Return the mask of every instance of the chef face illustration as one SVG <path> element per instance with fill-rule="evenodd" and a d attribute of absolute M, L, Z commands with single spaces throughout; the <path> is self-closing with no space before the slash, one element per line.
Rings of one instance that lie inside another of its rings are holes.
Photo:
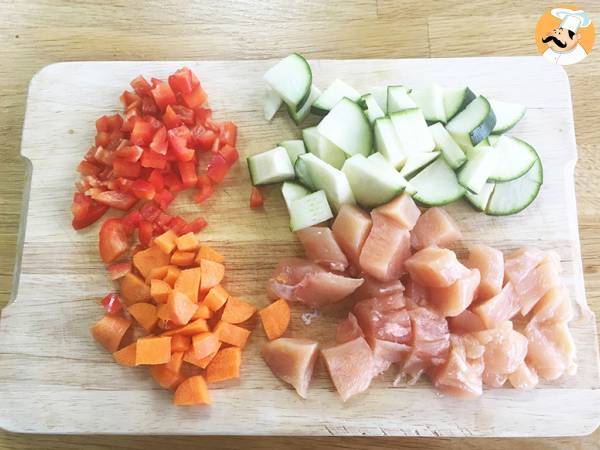
<path fill-rule="evenodd" d="M 556 64 L 565 65 L 573 64 L 582 60 L 587 56 L 587 52 L 580 44 L 581 36 L 580 29 L 586 28 L 590 25 L 591 21 L 588 15 L 582 10 L 573 10 L 566 8 L 553 8 L 550 13 L 561 21 L 558 27 L 549 30 L 541 40 L 549 48 L 542 54 L 546 59 Z"/>
<path fill-rule="evenodd" d="M 551 49 L 555 52 L 562 53 L 568 52 L 575 48 L 581 36 L 580 34 L 576 34 L 572 29 L 557 28 L 550 31 L 546 37 L 541 40 Z"/>

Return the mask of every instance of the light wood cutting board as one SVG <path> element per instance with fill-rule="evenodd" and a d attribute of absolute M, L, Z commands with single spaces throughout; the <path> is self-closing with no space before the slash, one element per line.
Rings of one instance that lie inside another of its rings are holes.
<path fill-rule="evenodd" d="M 267 149 L 280 141 L 301 135 L 283 112 L 269 124 L 262 119 L 262 75 L 274 61 L 209 61 L 205 62 L 91 62 L 56 64 L 41 70 L 31 82 L 21 152 L 31 163 L 30 189 L 22 225 L 22 255 L 15 279 L 14 301 L 2 311 L 0 323 L 0 426 L 12 431 L 40 433 L 70 433 L 348 435 L 523 436 L 580 435 L 592 432 L 600 423 L 600 382 L 595 320 L 584 313 L 571 325 L 578 350 L 578 375 L 524 393 L 509 388 L 488 390 L 477 400 L 459 400 L 440 395 L 425 382 L 411 388 L 392 388 L 393 371 L 374 382 L 369 392 L 342 404 L 322 367 L 318 368 L 307 400 L 302 400 L 272 375 L 258 354 L 265 339 L 259 323 L 244 355 L 241 381 L 212 388 L 213 405 L 208 408 L 178 408 L 171 406 L 171 394 L 155 386 L 145 368 L 121 368 L 89 336 L 89 326 L 103 315 L 96 301 L 112 288 L 97 252 L 97 225 L 78 233 L 70 227 L 70 207 L 76 165 L 93 140 L 95 118 L 121 109 L 117 97 L 137 73 L 161 78 L 185 64 L 197 72 L 206 89 L 218 120 L 231 119 L 239 125 L 239 149 L 244 157 Z M 573 177 L 576 156 L 569 84 L 564 71 L 539 57 L 397 60 L 312 60 L 314 82 L 322 89 L 338 76 L 362 91 L 376 85 L 399 84 L 418 86 L 430 80 L 449 86 L 469 85 L 474 91 L 501 100 L 522 102 L 529 108 L 525 119 L 509 133 L 529 141 L 540 153 L 545 169 L 545 181 L 538 199 L 526 212 L 507 218 L 493 218 L 474 212 L 462 201 L 447 208 L 460 225 L 468 242 L 482 242 L 507 250 L 527 244 L 557 250 L 563 259 L 566 282 L 574 301 L 587 311 L 581 265 Z M 248 208 L 250 185 L 243 157 L 215 196 L 199 208 L 185 194 L 171 210 L 190 217 L 202 214 L 211 224 L 200 236 L 226 255 L 228 290 L 251 300 L 258 307 L 266 306 L 265 282 L 280 257 L 302 253 L 288 226 L 288 219 L 278 186 L 266 187 L 266 206 L 262 212 Z M 325 345 L 331 344 L 336 325 L 346 313 L 347 304 L 321 312 L 308 326 L 299 318 L 303 311 L 296 308 L 289 335 L 316 337 Z"/>

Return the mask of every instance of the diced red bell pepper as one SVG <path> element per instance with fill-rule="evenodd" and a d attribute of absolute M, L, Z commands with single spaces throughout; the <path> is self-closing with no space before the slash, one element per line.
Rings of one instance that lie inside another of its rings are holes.
<path fill-rule="evenodd" d="M 162 118 L 165 125 L 167 129 L 177 128 L 183 124 L 182 120 L 172 108 L 177 105 L 168 105 L 166 108 Z"/>
<path fill-rule="evenodd" d="M 130 193 L 133 184 L 133 180 L 121 177 L 117 178 L 110 179 L 107 183 L 108 190 L 115 190 L 121 192 Z"/>
<path fill-rule="evenodd" d="M 129 106 L 133 104 L 141 105 L 141 100 L 140 96 L 127 90 L 124 90 L 120 97 L 120 100 L 122 104 L 125 109 Z"/>
<path fill-rule="evenodd" d="M 93 201 L 91 198 L 80 192 L 76 192 L 73 197 L 73 200 L 71 208 L 74 220 L 80 220 L 87 216 Z"/>
<path fill-rule="evenodd" d="M 128 236 L 127 232 L 120 219 L 113 218 L 105 221 L 102 226 L 99 233 L 99 251 L 102 259 L 107 265 L 122 256 L 129 248 Z"/>
<path fill-rule="evenodd" d="M 212 157 L 208 164 L 207 169 L 207 175 L 212 181 L 216 183 L 220 183 L 225 177 L 229 169 L 229 165 L 221 154 L 216 153 Z"/>
<path fill-rule="evenodd" d="M 195 108 L 200 106 L 204 104 L 207 99 L 207 95 L 205 91 L 198 85 L 191 93 L 187 94 L 181 93 L 181 97 L 183 104 L 189 108 Z"/>
<path fill-rule="evenodd" d="M 155 203 L 150 202 L 143 204 L 139 211 L 142 217 L 146 220 L 152 222 L 157 219 L 161 212 L 161 211 Z M 156 200 L 156 195 L 155 198 Z"/>
<path fill-rule="evenodd" d="M 153 137 L 156 131 L 152 124 L 145 120 L 140 119 L 136 119 L 130 138 L 131 142 L 136 145 L 145 146 L 151 143 Z"/>
<path fill-rule="evenodd" d="M 194 153 L 194 149 L 188 147 L 188 141 L 191 135 L 187 127 L 183 126 L 179 126 L 181 127 L 174 128 L 168 131 L 169 143 L 170 148 L 174 153 L 178 161 L 188 161 L 192 160 Z"/>
<path fill-rule="evenodd" d="M 138 179 L 133 182 L 132 187 L 132 193 L 138 198 L 144 200 L 152 200 L 155 196 L 156 190 L 153 184 L 148 181 L 142 179 Z"/>
<path fill-rule="evenodd" d="M 203 151 L 207 151 L 211 149 L 217 137 L 216 133 L 212 130 L 208 130 L 201 125 L 196 125 L 192 130 L 192 143 L 195 148 Z"/>
<path fill-rule="evenodd" d="M 189 126 L 193 126 L 195 124 L 194 117 L 194 110 L 186 107 L 182 105 L 172 105 L 171 107 L 172 109 L 183 123 Z"/>
<path fill-rule="evenodd" d="M 179 172 L 183 185 L 189 188 L 196 185 L 198 178 L 196 170 L 196 164 L 192 161 L 187 162 L 178 162 L 178 168 Z"/>
<path fill-rule="evenodd" d="M 162 173 L 158 170 L 154 168 L 150 174 L 147 179 L 154 186 L 156 191 L 161 191 L 164 187 L 164 181 Z"/>
<path fill-rule="evenodd" d="M 141 104 L 141 111 L 143 115 L 148 116 L 155 116 L 161 113 L 155 102 L 152 96 L 146 96 L 142 97 Z"/>
<path fill-rule="evenodd" d="M 100 131 L 96 134 L 95 139 L 95 145 L 101 147 L 108 147 L 111 141 L 111 133 L 106 131 Z"/>
<path fill-rule="evenodd" d="M 150 150 L 144 150 L 140 161 L 142 167 L 158 169 L 164 169 L 167 164 L 167 157 L 154 151 Z"/>
<path fill-rule="evenodd" d="M 232 122 L 224 122 L 222 125 L 222 129 L 220 135 L 221 143 L 230 145 L 235 148 L 237 139 L 237 126 Z"/>
<path fill-rule="evenodd" d="M 175 197 L 172 192 L 166 189 L 157 192 L 154 197 L 154 200 L 161 210 L 166 211 L 174 199 Z"/>
<path fill-rule="evenodd" d="M 98 202 L 113 208 L 121 210 L 126 211 L 132 208 L 138 200 L 134 195 L 127 193 L 115 191 L 106 191 L 95 194 L 92 198 Z"/>
<path fill-rule="evenodd" d="M 140 163 L 136 162 L 131 162 L 126 160 L 122 158 L 115 158 L 113 162 L 113 174 L 118 177 L 135 178 L 139 177 L 141 171 L 141 167 Z"/>
<path fill-rule="evenodd" d="M 250 207 L 253 208 L 258 208 L 263 206 L 264 202 L 264 198 L 262 193 L 257 187 L 253 186 L 252 189 L 250 199 Z"/>
<path fill-rule="evenodd" d="M 151 91 L 154 99 L 157 105 L 161 111 L 165 111 L 166 107 L 169 105 L 175 104 L 177 100 L 175 95 L 168 83 L 160 80 L 152 79 L 153 87 Z"/>
<path fill-rule="evenodd" d="M 200 107 L 196 107 L 198 108 L 194 108 L 195 116 L 195 120 L 196 124 L 205 127 L 205 126 L 207 122 L 208 121 L 212 120 L 212 110 L 208 108 Z"/>
<path fill-rule="evenodd" d="M 120 262 L 118 263 L 113 263 L 106 268 L 110 274 L 111 280 L 116 280 L 121 278 L 131 271 L 131 262 Z"/>
<path fill-rule="evenodd" d="M 183 67 L 177 71 L 168 78 L 169 84 L 174 91 L 184 94 L 188 94 L 192 92 L 195 88 L 199 86 L 199 81 L 188 67 Z"/>
<path fill-rule="evenodd" d="M 230 165 L 234 164 L 238 159 L 239 158 L 239 154 L 236 148 L 235 148 L 229 144 L 225 144 L 224 146 L 220 148 L 219 152 Z"/>
<path fill-rule="evenodd" d="M 155 152 L 162 155 L 166 155 L 168 148 L 168 142 L 167 131 L 165 127 L 161 127 L 161 128 L 157 130 L 150 145 L 150 149 Z"/>
<path fill-rule="evenodd" d="M 199 191 L 196 192 L 193 196 L 193 200 L 197 203 L 199 204 L 204 202 L 205 201 L 213 195 L 215 190 L 213 185 L 211 184 L 209 185 L 204 185 L 200 187 L 199 186 Z"/>
<path fill-rule="evenodd" d="M 138 95 L 142 96 L 146 96 L 151 95 L 151 91 L 152 87 L 145 78 L 141 75 L 134 78 L 130 84 Z"/>
<path fill-rule="evenodd" d="M 109 208 L 108 206 L 97 202 L 96 201 L 92 201 L 87 210 L 85 215 L 80 215 L 73 218 L 72 223 L 73 228 L 76 230 L 82 229 L 92 224 L 102 217 L 106 212 Z"/>
<path fill-rule="evenodd" d="M 221 137 L 217 137 L 213 143 L 212 147 L 211 147 L 210 151 L 214 153 L 217 153 L 221 147 L 220 138 Z"/>
<path fill-rule="evenodd" d="M 173 232 L 179 236 L 185 228 L 187 226 L 187 222 L 180 216 L 174 216 L 169 225 L 169 227 Z"/>
<path fill-rule="evenodd" d="M 130 146 L 125 146 L 118 148 L 115 152 L 115 156 L 124 160 L 131 162 L 137 162 L 143 154 L 143 148 L 137 145 L 132 145 Z"/>
<path fill-rule="evenodd" d="M 99 166 L 85 159 L 81 161 L 77 167 L 77 171 L 83 175 L 97 175 L 102 171 L 102 167 Z"/>
<path fill-rule="evenodd" d="M 101 303 L 104 309 L 106 310 L 107 314 L 114 315 L 120 314 L 123 308 L 119 295 L 115 293 L 109 293 L 102 299 Z"/>
<path fill-rule="evenodd" d="M 149 247 L 153 236 L 153 225 L 150 221 L 142 220 L 139 224 L 138 233 L 138 237 L 141 244 L 145 247 Z"/>
<path fill-rule="evenodd" d="M 208 224 L 205 219 L 204 219 L 200 217 L 195 219 L 190 222 L 182 229 L 181 234 L 185 234 L 189 232 L 197 233 L 204 229 Z"/>
<path fill-rule="evenodd" d="M 130 212 L 121 218 L 121 220 L 126 229 L 129 234 L 133 232 L 134 229 L 138 228 L 140 222 L 143 218 L 139 210 L 135 210 Z"/>
<path fill-rule="evenodd" d="M 174 217 L 164 212 L 161 212 L 155 222 L 155 223 L 159 225 L 164 232 L 167 229 L 169 224 L 173 218 Z"/>

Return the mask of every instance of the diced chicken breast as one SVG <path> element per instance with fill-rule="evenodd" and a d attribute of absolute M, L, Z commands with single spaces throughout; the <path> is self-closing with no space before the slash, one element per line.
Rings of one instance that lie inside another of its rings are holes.
<path fill-rule="evenodd" d="M 521 306 L 521 313 L 523 316 L 527 315 L 540 299 L 551 289 L 560 285 L 560 276 L 556 265 L 551 261 L 547 261 L 537 266 L 521 279 L 518 283 L 514 285 L 515 290 L 519 298 Z"/>
<path fill-rule="evenodd" d="M 481 331 L 486 329 L 484 323 L 478 315 L 473 312 L 469 310 L 466 310 L 457 316 L 448 318 L 449 328 L 451 333 L 459 335 Z"/>
<path fill-rule="evenodd" d="M 342 400 L 345 401 L 351 397 L 368 389 L 373 377 L 374 369 L 374 360 L 372 351 L 365 339 L 361 337 L 359 337 L 351 341 L 321 351 L 326 366 L 332 380 Z"/>
<path fill-rule="evenodd" d="M 318 343 L 314 341 L 306 339 L 290 338 L 279 338 L 265 344 L 262 349 L 262 355 L 266 363 L 272 370 L 273 374 L 285 382 L 293 386 L 296 391 L 301 397 L 306 398 L 308 389 L 312 376 L 314 367 L 318 354 Z"/>
<path fill-rule="evenodd" d="M 344 204 L 341 207 L 332 225 L 332 231 L 336 240 L 350 262 L 356 266 L 358 266 L 360 255 L 365 241 L 371 229 L 372 225 L 371 217 L 366 212 L 354 205 Z"/>
<path fill-rule="evenodd" d="M 335 239 L 331 229 L 327 227 L 308 227 L 297 232 L 296 234 L 303 246 L 307 257 L 312 261 L 325 267 L 330 270 L 341 272 L 345 271 L 348 266 L 348 260 L 346 256 Z"/>
<path fill-rule="evenodd" d="M 390 367 L 392 363 L 397 363 L 403 360 L 406 355 L 410 351 L 410 347 L 404 344 L 377 339 L 373 343 L 372 347 L 374 359 L 374 377 L 385 371 Z"/>
<path fill-rule="evenodd" d="M 461 338 L 457 336 L 452 336 L 448 360 L 442 365 L 436 368 L 430 372 L 432 380 L 435 386 L 443 392 L 453 396 L 464 398 L 472 398 L 482 395 L 482 378 L 483 366 L 481 358 L 474 359 L 468 358 L 465 348 Z"/>
<path fill-rule="evenodd" d="M 477 301 L 490 299 L 501 292 L 504 276 L 504 260 L 502 252 L 500 250 L 484 245 L 474 245 L 469 247 L 469 256 L 465 264 L 469 268 L 479 270 L 481 278 L 478 290 Z"/>
<path fill-rule="evenodd" d="M 512 282 L 508 282 L 497 295 L 483 302 L 472 308 L 473 312 L 479 316 L 485 327 L 489 329 L 494 328 L 501 323 L 512 318 L 520 310 L 521 306 L 520 301 L 513 287 Z"/>
<path fill-rule="evenodd" d="M 447 247 L 463 237 L 456 223 L 444 209 L 438 207 L 434 207 L 429 209 L 420 216 L 411 234 L 411 241 L 413 249 L 420 250 L 430 246 Z"/>
<path fill-rule="evenodd" d="M 382 281 L 398 280 L 404 272 L 404 262 L 411 255 L 410 242 L 410 234 L 408 230 L 400 226 L 393 220 L 375 211 L 372 214 L 373 225 L 360 254 L 359 262 L 361 269 L 366 273 Z"/>
<path fill-rule="evenodd" d="M 355 316 L 352 312 L 349 312 L 347 318 L 339 324 L 336 330 L 336 343 L 341 344 L 355 339 L 358 337 L 363 337 L 364 334 L 358 323 L 358 322 Z"/>
<path fill-rule="evenodd" d="M 551 288 L 535 306 L 532 310 L 532 321 L 540 323 L 553 322 L 567 322 L 573 319 L 573 311 L 571 302 L 568 291 L 563 285 L 559 287 Z"/>
<path fill-rule="evenodd" d="M 394 220 L 399 225 L 408 230 L 412 230 L 420 217 L 421 213 L 411 196 L 406 193 L 404 193 L 388 203 L 377 208 L 374 210 Z"/>
<path fill-rule="evenodd" d="M 429 288 L 429 301 L 431 306 L 441 315 L 447 317 L 453 317 L 457 316 L 467 309 L 473 300 L 480 281 L 479 269 L 472 269 L 469 273 L 456 281 L 448 287 L 435 287 Z"/>
<path fill-rule="evenodd" d="M 485 371 L 497 374 L 511 374 L 524 362 L 528 349 L 528 339 L 520 333 L 512 329 L 512 323 L 508 321 L 502 323 L 496 328 L 475 333 L 476 337 L 485 348 L 484 359 Z"/>
<path fill-rule="evenodd" d="M 539 378 L 536 372 L 532 369 L 524 362 L 517 368 L 518 369 L 507 377 L 510 383 L 514 388 L 524 390 L 529 390 L 535 388 L 539 382 Z"/>
<path fill-rule="evenodd" d="M 376 339 L 385 340 L 404 344 L 410 341 L 411 337 L 411 324 L 409 315 L 405 308 L 405 301 L 401 293 L 390 296 L 361 300 L 354 305 L 353 312 L 368 342 L 372 345 Z"/>
<path fill-rule="evenodd" d="M 290 285 L 294 285 L 300 282 L 306 275 L 316 273 L 324 273 L 327 271 L 317 264 L 306 259 L 294 257 L 288 257 L 280 260 L 273 272 L 271 279 L 283 284 Z M 278 298 L 278 296 L 274 294 L 270 294 L 272 299 Z"/>
<path fill-rule="evenodd" d="M 517 284 L 532 270 L 543 260 L 547 253 L 535 248 L 525 247 L 514 252 L 505 257 L 505 279 L 512 282 L 514 286 Z"/>
<path fill-rule="evenodd" d="M 403 284 L 400 280 L 382 281 L 377 280 L 377 279 L 365 274 L 363 276 L 364 282 L 355 292 L 353 296 L 356 300 L 359 300 L 376 297 L 383 297 L 400 293 L 402 293 L 405 289 Z"/>
<path fill-rule="evenodd" d="M 550 323 L 541 324 L 536 322 L 530 322 L 525 329 L 525 334 L 528 340 L 527 364 L 535 370 L 540 377 L 549 380 L 554 380 L 560 377 L 564 374 L 570 375 L 575 373 L 577 367 L 574 361 L 575 357 L 575 345 L 570 331 L 566 322 Z"/>
<path fill-rule="evenodd" d="M 506 382 L 509 377 L 505 374 L 500 374 L 488 371 L 484 369 L 482 376 L 483 385 L 494 388 L 499 388 L 503 386 Z"/>
<path fill-rule="evenodd" d="M 445 287 L 449 286 L 461 278 L 469 274 L 469 270 L 457 260 L 455 253 L 451 250 L 434 247 L 427 247 L 417 252 L 405 261 L 405 267 L 412 279 L 419 284 L 425 287 Z"/>
<path fill-rule="evenodd" d="M 419 307 L 427 307 L 429 303 L 429 294 L 427 289 L 416 282 L 408 275 L 406 278 L 406 288 L 404 292 L 405 297 L 407 306 L 407 309 L 413 309 Z"/>

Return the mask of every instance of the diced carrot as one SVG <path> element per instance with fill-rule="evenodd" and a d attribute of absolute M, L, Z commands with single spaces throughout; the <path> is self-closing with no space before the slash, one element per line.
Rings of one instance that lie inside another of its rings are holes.
<path fill-rule="evenodd" d="M 200 290 L 205 292 L 214 287 L 218 285 L 223 279 L 225 271 L 225 268 L 223 264 L 213 261 L 205 259 L 200 259 L 201 274 L 202 272 L 201 279 Z"/>
<path fill-rule="evenodd" d="M 170 310 L 167 304 L 168 303 L 162 303 L 157 305 L 157 318 L 161 321 L 170 321 Z"/>
<path fill-rule="evenodd" d="M 165 364 L 169 362 L 171 358 L 171 337 L 159 336 L 161 337 L 150 337 L 142 338 L 137 340 L 136 355 L 136 365 L 141 365 L 146 364 L 150 365 L 161 364 Z"/>
<path fill-rule="evenodd" d="M 152 279 L 150 283 L 150 289 L 151 297 L 158 303 L 166 303 L 170 294 L 172 290 L 171 286 L 166 282 L 162 280 L 158 279 Z"/>
<path fill-rule="evenodd" d="M 172 336 L 177 334 L 181 334 L 187 336 L 192 336 L 204 332 L 209 331 L 208 325 L 205 319 L 197 319 L 184 326 L 176 328 L 163 332 L 161 336 Z"/>
<path fill-rule="evenodd" d="M 176 389 L 179 384 L 185 380 L 185 377 L 179 373 L 175 373 L 168 369 L 164 363 L 160 365 L 154 365 L 150 367 L 150 374 L 159 385 L 165 389 Z"/>
<path fill-rule="evenodd" d="M 172 287 L 174 287 L 174 285 L 180 274 L 181 270 L 177 267 L 176 266 L 170 265 L 167 271 L 167 273 L 163 279 L 166 282 Z"/>
<path fill-rule="evenodd" d="M 209 309 L 215 312 L 217 311 L 226 303 L 229 296 L 228 292 L 220 285 L 210 289 L 204 300 L 204 302 Z"/>
<path fill-rule="evenodd" d="M 133 265 L 145 279 L 152 269 L 158 267 L 169 265 L 169 256 L 162 252 L 162 251 L 158 246 L 154 245 L 146 249 L 135 253 L 133 257 Z"/>
<path fill-rule="evenodd" d="M 170 266 L 166 265 L 167 266 L 154 267 L 156 268 L 151 269 L 147 277 L 146 278 L 146 283 L 148 283 L 153 279 L 158 279 L 163 280 L 166 275 Z"/>
<path fill-rule="evenodd" d="M 174 289 L 179 291 L 187 295 L 192 302 L 197 303 L 198 301 L 198 293 L 200 284 L 201 274 L 201 268 L 194 268 L 186 269 L 181 271 L 174 285 Z"/>
<path fill-rule="evenodd" d="M 196 358 L 200 359 L 204 358 L 217 351 L 219 347 L 219 340 L 216 335 L 210 332 L 205 332 L 199 334 L 192 337 L 192 346 Z"/>
<path fill-rule="evenodd" d="M 187 350 L 184 355 L 184 361 L 201 368 L 204 370 L 216 355 L 218 351 L 222 344 L 219 341 L 217 349 L 211 354 L 204 358 L 196 358 L 195 353 L 192 347 Z"/>
<path fill-rule="evenodd" d="M 171 320 L 177 325 L 186 325 L 190 320 L 194 314 L 197 308 L 197 305 L 189 299 L 189 297 L 185 294 L 176 290 L 172 290 L 169 296 L 167 303 L 169 318 Z"/>
<path fill-rule="evenodd" d="M 165 254 L 170 255 L 173 250 L 175 249 L 176 245 L 177 234 L 172 230 L 170 229 L 162 234 L 154 238 L 155 245 L 159 247 L 161 251 Z"/>
<path fill-rule="evenodd" d="M 171 255 L 171 263 L 175 265 L 180 267 L 184 267 L 192 265 L 194 261 L 195 257 L 195 252 L 184 252 L 177 250 Z"/>
<path fill-rule="evenodd" d="M 155 305 L 148 303 L 137 303 L 130 306 L 127 310 L 142 327 L 148 332 L 152 332 L 156 325 L 158 321 L 157 312 L 157 308 Z"/>
<path fill-rule="evenodd" d="M 201 245 L 196 259 L 196 264 L 200 264 L 202 259 L 210 260 L 219 263 L 224 263 L 224 257 L 219 253 L 215 250 L 210 247 L 205 245 Z"/>
<path fill-rule="evenodd" d="M 175 352 L 184 352 L 188 350 L 191 346 L 191 337 L 179 334 L 172 336 L 171 342 L 171 349 L 172 353 Z"/>
<path fill-rule="evenodd" d="M 117 363 L 129 367 L 135 367 L 136 349 L 136 342 L 135 342 L 113 353 L 113 357 Z"/>
<path fill-rule="evenodd" d="M 166 368 L 170 370 L 175 373 L 180 373 L 182 364 L 183 362 L 183 358 L 184 352 L 173 352 L 175 353 L 171 353 L 171 357 L 170 361 L 166 364 Z"/>
<path fill-rule="evenodd" d="M 236 324 L 241 323 L 249 319 L 256 311 L 255 307 L 244 300 L 236 297 L 230 296 L 227 301 L 221 318 L 222 320 L 231 324 Z"/>
<path fill-rule="evenodd" d="M 202 405 L 206 404 L 207 405 L 211 403 L 206 383 L 204 379 L 200 374 L 189 378 L 182 382 L 176 389 L 173 400 L 174 404 L 179 406 Z"/>
<path fill-rule="evenodd" d="M 99 343 L 107 350 L 112 353 L 117 351 L 123 337 L 131 325 L 133 321 L 120 316 L 107 314 L 91 327 L 91 333 L 94 339 Z"/>
<path fill-rule="evenodd" d="M 126 305 L 129 306 L 141 302 L 148 302 L 151 298 L 149 286 L 140 278 L 134 274 L 130 272 L 123 277 L 120 286 L 121 297 Z"/>
<path fill-rule="evenodd" d="M 283 299 L 279 299 L 268 306 L 259 311 L 259 313 L 263 327 L 267 336 L 271 340 L 276 339 L 282 336 L 287 329 L 290 321 L 291 315 L 290 309 L 287 301 Z"/>
<path fill-rule="evenodd" d="M 205 302 L 202 302 L 198 304 L 198 308 L 195 313 L 192 319 L 202 318 L 203 319 L 209 319 L 214 315 L 213 311 L 209 309 Z"/>
<path fill-rule="evenodd" d="M 248 338 L 250 334 L 250 331 L 244 328 L 240 327 L 236 325 L 230 324 L 221 320 L 217 324 L 214 329 L 213 332 L 219 339 L 222 342 L 238 347 L 243 348 L 246 344 Z"/>
<path fill-rule="evenodd" d="M 217 382 L 235 378 L 239 378 L 240 374 L 241 358 L 241 349 L 237 347 L 228 347 L 219 351 L 207 367 L 206 372 L 206 377 L 208 382 Z"/>
<path fill-rule="evenodd" d="M 199 249 L 199 244 L 198 240 L 196 236 L 193 232 L 189 232 L 178 237 L 176 241 L 177 249 L 184 252 L 195 252 Z"/>

